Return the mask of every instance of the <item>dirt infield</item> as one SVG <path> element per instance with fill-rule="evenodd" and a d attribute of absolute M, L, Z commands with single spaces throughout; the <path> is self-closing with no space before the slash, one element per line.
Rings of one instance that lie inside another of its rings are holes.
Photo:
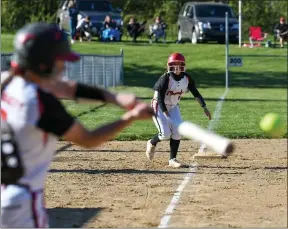
<path fill-rule="evenodd" d="M 56 227 L 157 227 L 177 188 L 189 170 L 188 168 L 174 169 L 168 167 L 169 143 L 164 141 L 159 146 L 153 163 L 147 161 L 144 153 L 146 142 L 136 141 L 138 142 L 110 142 L 94 150 L 84 150 L 72 145 L 56 156 L 51 168 L 46 185 L 46 203 L 50 217 L 50 226 Z M 199 160 L 197 170 L 191 181 L 184 190 L 169 223 L 169 227 L 287 227 L 287 139 L 280 140 L 235 140 L 236 148 L 236 153 L 227 159 Z M 200 145 L 192 141 L 182 141 L 178 159 L 187 163 L 191 163 L 192 156 L 196 153 Z M 68 144 L 64 142 L 60 142 L 59 148 Z"/>

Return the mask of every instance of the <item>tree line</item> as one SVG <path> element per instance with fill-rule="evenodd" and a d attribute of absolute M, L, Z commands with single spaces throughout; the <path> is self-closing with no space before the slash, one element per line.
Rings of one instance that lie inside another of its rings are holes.
<path fill-rule="evenodd" d="M 29 22 L 39 21 L 56 22 L 56 13 L 61 0 L 1 0 L 1 21 L 2 32 L 14 32 L 25 24 Z M 155 17 L 159 15 L 163 17 L 168 26 L 168 34 L 176 34 L 177 32 L 176 24 L 179 11 L 184 3 L 189 2 L 189 0 L 110 0 L 115 8 L 122 8 L 123 20 L 126 24 L 131 16 L 136 16 L 139 22 L 145 20 L 149 23 L 152 22 Z M 278 21 L 280 16 L 283 16 L 287 18 L 288 5 L 287 0 L 242 0 L 243 31 L 247 33 L 249 26 L 256 25 L 261 26 L 266 31 L 272 33 L 272 28 Z M 213 2 L 222 2 L 227 3 L 233 8 L 235 13 L 238 14 L 238 0 L 209 0 Z"/>

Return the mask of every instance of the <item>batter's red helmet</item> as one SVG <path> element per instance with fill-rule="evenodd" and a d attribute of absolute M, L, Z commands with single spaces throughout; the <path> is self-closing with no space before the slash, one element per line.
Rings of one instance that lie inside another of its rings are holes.
<path fill-rule="evenodd" d="M 168 72 L 185 72 L 186 68 L 185 70 L 186 63 L 185 62 L 185 57 L 180 53 L 174 53 L 169 56 L 167 64 L 167 68 Z"/>

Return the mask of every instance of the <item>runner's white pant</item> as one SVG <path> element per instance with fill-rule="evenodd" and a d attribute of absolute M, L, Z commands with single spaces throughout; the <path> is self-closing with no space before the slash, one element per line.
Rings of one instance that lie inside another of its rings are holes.
<path fill-rule="evenodd" d="M 46 210 L 44 205 L 44 201 L 43 190 L 32 192 L 27 188 L 15 185 L 9 185 L 7 186 L 1 185 L 1 228 L 20 228 L 33 228 L 48 227 L 48 219 Z"/>
<path fill-rule="evenodd" d="M 152 106 L 154 110 L 155 114 L 155 118 L 153 115 L 153 120 L 159 132 L 158 136 L 160 140 L 168 140 L 171 138 L 175 140 L 180 140 L 181 136 L 178 132 L 174 125 L 170 125 L 167 119 L 164 114 L 160 109 L 159 104 L 158 106 L 158 101 L 153 99 L 152 102 Z M 180 122 L 182 119 L 179 107 L 177 104 L 176 106 L 172 108 L 169 112 L 170 118 L 174 121 Z"/>

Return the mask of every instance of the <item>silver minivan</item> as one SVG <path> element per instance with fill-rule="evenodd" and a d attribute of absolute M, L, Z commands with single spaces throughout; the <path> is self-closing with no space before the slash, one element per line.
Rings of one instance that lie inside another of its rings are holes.
<path fill-rule="evenodd" d="M 234 12 L 232 8 L 227 4 L 210 2 L 186 2 L 182 7 L 179 13 L 178 18 L 177 24 L 178 30 L 178 41 L 185 40 L 190 40 L 194 44 L 200 43 L 204 43 L 208 41 L 216 41 L 219 43 L 225 43 L 225 13 L 228 12 L 229 18 L 229 39 L 231 43 L 238 43 L 238 30 L 239 25 L 237 17 Z"/>

